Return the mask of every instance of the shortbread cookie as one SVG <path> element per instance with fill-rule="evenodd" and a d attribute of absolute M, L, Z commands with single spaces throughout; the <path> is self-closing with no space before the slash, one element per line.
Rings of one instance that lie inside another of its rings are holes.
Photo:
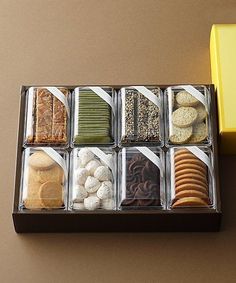
<path fill-rule="evenodd" d="M 200 198 L 196 197 L 186 197 L 184 198 L 178 199 L 172 206 L 173 208 L 177 207 L 188 206 L 208 206 L 207 202 L 204 200 Z"/>
<path fill-rule="evenodd" d="M 206 118 L 207 117 L 207 113 L 204 105 L 202 104 L 200 104 L 194 108 L 197 110 L 198 116 L 196 123 L 200 123 L 203 122 Z"/>
<path fill-rule="evenodd" d="M 33 177 L 36 181 L 41 183 L 42 184 L 48 181 L 57 182 L 61 184 L 63 184 L 64 180 L 64 174 L 63 169 L 58 165 L 56 165 L 54 166 L 48 170 L 42 170 L 44 171 L 39 170 L 35 170 L 31 168 L 29 169 L 32 169 L 28 172 L 31 172 L 31 178 Z"/>
<path fill-rule="evenodd" d="M 193 126 L 193 133 L 189 141 L 189 143 L 199 143 L 205 140 L 206 139 L 208 134 L 206 124 L 204 123 L 200 123 Z"/>
<path fill-rule="evenodd" d="M 201 174 L 196 173 L 194 172 L 193 174 L 192 169 L 190 173 L 184 173 L 180 175 L 177 177 L 175 177 L 175 181 L 176 183 L 181 180 L 186 178 L 187 179 L 198 180 L 202 182 L 207 185 L 207 180 L 206 176 L 204 176 Z"/>
<path fill-rule="evenodd" d="M 175 171 L 177 175 L 177 172 L 181 171 L 185 169 L 192 169 L 197 170 L 203 174 L 206 175 L 207 171 L 205 170 L 207 169 L 202 166 L 197 164 L 189 163 L 185 163 L 187 164 L 181 164 L 177 166 L 175 166 Z"/>
<path fill-rule="evenodd" d="M 60 183 L 48 181 L 48 182 L 45 183 L 41 185 L 39 194 L 41 199 L 42 206 L 46 208 L 59 208 L 63 206 L 63 188 L 61 184 Z"/>
<path fill-rule="evenodd" d="M 196 190 L 183 190 L 185 191 L 181 191 L 176 194 L 175 197 L 176 200 L 179 199 L 187 197 L 197 197 L 201 199 L 203 199 L 207 201 L 208 199 L 208 198 L 207 194 Z"/>
<path fill-rule="evenodd" d="M 31 155 L 28 160 L 28 163 L 33 169 L 38 170 L 47 170 L 53 166 L 54 166 L 56 162 L 44 152 L 42 151 L 37 151 Z"/>
<path fill-rule="evenodd" d="M 175 152 L 175 157 L 181 154 L 185 154 L 188 153 L 192 155 L 193 155 L 188 149 L 184 148 L 183 149 L 179 149 L 176 151 Z"/>
<path fill-rule="evenodd" d="M 205 193 L 207 193 L 207 191 L 205 187 L 197 184 L 191 183 L 185 183 L 185 184 L 177 186 L 176 188 L 175 186 L 175 192 L 177 193 L 181 191 L 188 190 L 195 190 Z"/>
<path fill-rule="evenodd" d="M 40 201 L 39 193 L 39 189 L 41 185 L 40 183 L 36 182 L 30 182 L 32 183 L 28 183 L 27 188 L 27 196 L 25 200 L 23 201 L 25 208 L 30 209 L 38 209 L 42 208 L 41 199 Z"/>
<path fill-rule="evenodd" d="M 188 92 L 184 90 L 179 92 L 178 92 L 176 96 L 176 101 L 179 105 L 184 106 L 190 107 L 189 106 L 193 107 L 198 105 L 199 104 L 199 100 L 197 99 Z"/>
<path fill-rule="evenodd" d="M 194 178 L 188 178 L 184 177 L 175 182 L 175 186 L 177 187 L 183 185 L 187 183 L 191 183 L 196 184 L 202 186 L 207 189 L 207 184 L 205 180 L 204 179 L 200 180 L 202 179 L 197 179 L 193 177 Z"/>
<path fill-rule="evenodd" d="M 180 107 L 172 113 L 172 119 L 173 125 L 177 126 L 175 127 L 184 128 L 189 127 L 194 124 L 197 119 L 198 115 L 198 114 L 195 108 L 191 107 Z"/>
<path fill-rule="evenodd" d="M 175 155 L 174 161 L 175 159 L 175 163 L 182 161 L 184 161 L 186 159 L 190 160 L 190 159 L 194 161 L 197 160 L 199 160 L 196 156 L 189 152 L 187 153 L 180 154 L 176 156 Z"/>
<path fill-rule="evenodd" d="M 192 131 L 193 129 L 191 125 L 191 127 L 183 128 L 175 127 L 173 124 L 173 131 L 171 135 L 170 136 L 170 141 L 175 144 L 183 144 L 188 142 L 192 135 Z"/>
<path fill-rule="evenodd" d="M 194 159 L 195 158 L 190 159 L 192 158 L 186 158 L 181 159 L 179 161 L 175 162 L 175 167 L 176 167 L 183 164 L 196 164 L 203 167 L 204 168 L 206 168 L 206 165 L 200 160 L 196 158 Z"/>
<path fill-rule="evenodd" d="M 177 172 L 175 172 L 175 178 L 177 178 L 182 175 L 187 174 L 198 174 L 202 176 L 204 178 L 206 175 L 200 171 L 195 169 L 193 169 L 189 168 L 191 169 L 186 169 L 180 170 Z"/>

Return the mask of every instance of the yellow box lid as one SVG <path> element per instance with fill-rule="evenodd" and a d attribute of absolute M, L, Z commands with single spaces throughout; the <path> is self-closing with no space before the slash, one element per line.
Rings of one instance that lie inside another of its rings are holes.
<path fill-rule="evenodd" d="M 216 87 L 218 98 L 219 128 L 220 133 L 231 133 L 233 139 L 233 132 L 236 138 L 236 24 L 214 24 L 211 31 L 210 46 L 211 64 L 212 78 L 212 82 Z"/>

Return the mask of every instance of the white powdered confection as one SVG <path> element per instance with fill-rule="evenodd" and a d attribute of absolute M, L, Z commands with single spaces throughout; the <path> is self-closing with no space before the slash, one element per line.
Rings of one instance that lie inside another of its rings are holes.
<path fill-rule="evenodd" d="M 102 208 L 107 210 L 111 210 L 114 209 L 115 203 L 114 205 L 114 200 L 109 198 L 110 199 L 105 199 L 101 201 L 102 203 Z"/>
<path fill-rule="evenodd" d="M 111 179 L 111 173 L 108 167 L 104 166 L 99 166 L 94 173 L 94 177 L 98 179 L 100 181 L 107 181 Z"/>
<path fill-rule="evenodd" d="M 76 162 L 77 160 L 76 165 L 76 169 L 80 168 L 84 168 L 84 164 L 83 166 L 80 158 L 77 158 Z"/>
<path fill-rule="evenodd" d="M 97 196 L 101 199 L 106 199 L 112 196 L 112 191 L 109 185 L 110 184 L 106 185 L 104 181 L 100 187 L 97 192 Z M 107 182 L 109 182 L 108 180 Z"/>
<path fill-rule="evenodd" d="M 73 209 L 76 210 L 84 210 L 85 208 L 84 203 L 73 203 Z"/>
<path fill-rule="evenodd" d="M 86 164 L 86 169 L 87 169 L 90 175 L 94 175 L 94 173 L 99 166 L 101 166 L 101 163 L 96 159 L 92 159 L 94 160 L 89 161 L 87 165 Z"/>
<path fill-rule="evenodd" d="M 84 185 L 86 180 L 89 175 L 89 172 L 84 168 L 79 168 L 79 170 L 78 168 L 76 172 L 77 180 L 78 184 L 80 185 Z"/>
<path fill-rule="evenodd" d="M 94 155 L 92 151 L 87 148 L 84 148 L 80 150 L 78 156 L 79 154 L 80 161 L 81 159 L 81 163 L 84 167 L 90 160 L 94 159 Z"/>
<path fill-rule="evenodd" d="M 88 196 L 88 192 L 85 190 L 84 186 L 80 185 L 76 185 L 75 188 L 75 195 L 74 202 L 83 202 L 84 199 Z"/>
<path fill-rule="evenodd" d="M 100 199 L 98 197 L 94 196 L 91 196 L 87 197 L 84 201 L 84 205 L 86 209 L 90 210 L 94 210 L 99 208 L 100 204 Z"/>
<path fill-rule="evenodd" d="M 98 179 L 91 176 L 88 176 L 88 177 L 85 183 L 85 188 L 87 192 L 91 193 L 96 192 L 99 188 L 101 184 Z"/>
<path fill-rule="evenodd" d="M 101 183 L 107 186 L 112 190 L 113 189 L 113 185 L 111 181 L 104 181 Z"/>

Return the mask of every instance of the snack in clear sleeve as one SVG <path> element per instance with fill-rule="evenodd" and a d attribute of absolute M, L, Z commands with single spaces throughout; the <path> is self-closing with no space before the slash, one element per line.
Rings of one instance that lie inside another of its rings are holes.
<path fill-rule="evenodd" d="M 209 149 L 202 149 L 195 147 L 188 147 L 184 148 L 170 148 L 170 156 L 171 180 L 170 187 L 171 191 L 170 200 L 170 208 L 193 207 L 198 207 L 209 208 L 213 206 L 214 200 L 214 177 L 212 176 L 213 172 L 211 168 L 211 153 Z"/>
<path fill-rule="evenodd" d="M 102 88 L 100 87 L 76 87 L 74 95 L 74 112 L 73 135 L 73 144 L 110 144 L 114 143 L 115 135 L 114 137 L 115 128 L 114 117 L 115 94 L 114 89 L 107 87 Z"/>
<path fill-rule="evenodd" d="M 164 164 L 162 164 L 163 160 L 163 154 L 151 148 L 143 147 L 139 150 L 136 148 L 123 148 L 120 154 L 119 159 L 120 164 L 119 169 L 120 183 L 119 190 L 119 205 L 121 209 L 136 209 L 157 208 L 161 208 L 163 204 L 164 196 L 164 191 L 163 172 Z M 162 166 L 161 170 L 156 163 L 156 159 L 160 160 Z M 148 152 L 147 155 L 143 151 Z"/>
<path fill-rule="evenodd" d="M 24 150 L 23 157 L 24 162 L 23 171 L 23 178 L 22 183 L 21 194 L 20 207 L 23 209 L 35 210 L 44 209 L 58 209 L 65 208 L 65 204 L 67 184 L 67 178 L 65 170 L 67 166 L 67 153 L 62 151 L 58 152 L 52 149 L 45 147 L 45 151 L 38 148 L 28 148 Z M 59 160 L 64 163 L 64 169 L 59 163 L 55 160 Z M 54 159 L 52 155 L 50 156 L 51 152 L 57 157 Z M 51 150 L 49 155 L 48 150 Z"/>
<path fill-rule="evenodd" d="M 90 210 L 90 211 L 102 209 L 109 210 L 114 210 L 116 207 L 116 181 L 115 177 L 116 173 L 116 153 L 110 148 L 85 147 L 83 148 L 77 148 L 73 149 L 71 157 L 71 171 L 70 194 L 70 208 L 74 210 Z"/>
<path fill-rule="evenodd" d="M 56 145 L 64 145 L 68 143 L 69 139 L 69 113 L 67 113 L 68 109 L 65 105 L 68 105 L 69 97 L 69 90 L 62 87 L 58 88 L 52 87 L 32 87 L 28 90 L 27 97 L 26 119 L 25 134 L 25 144 L 40 145 L 38 144 L 49 145 L 51 144 Z M 55 91 L 59 97 L 55 95 Z M 62 100 L 58 99 L 62 97 Z"/>
<path fill-rule="evenodd" d="M 125 87 L 121 89 L 119 96 L 120 126 L 119 133 L 120 143 L 124 144 L 141 143 L 151 142 L 160 144 L 162 140 L 162 104 L 161 91 L 159 87 L 152 87 L 139 86 L 135 87 Z"/>
<path fill-rule="evenodd" d="M 209 112 L 210 110 L 210 96 L 207 87 L 203 86 L 195 86 L 187 85 L 185 86 L 178 86 L 168 87 L 165 92 L 166 94 L 167 109 L 166 116 L 166 144 L 168 145 L 177 144 L 182 145 L 186 144 L 193 145 L 197 144 L 208 145 L 211 143 L 211 132 Z"/>

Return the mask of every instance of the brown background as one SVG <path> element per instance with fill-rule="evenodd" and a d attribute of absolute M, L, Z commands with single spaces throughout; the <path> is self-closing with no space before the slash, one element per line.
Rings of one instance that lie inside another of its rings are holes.
<path fill-rule="evenodd" d="M 221 171 L 224 217 L 221 233 L 123 234 L 57 234 L 17 235 L 14 231 L 11 216 L 13 193 L 19 99 L 19 88 L 23 84 L 137 84 L 206 83 L 210 83 L 209 46 L 209 34 L 212 23 L 236 23 L 236 0 L 170 0 L 166 1 L 142 0 L 92 0 L 61 0 L 0 0 L 0 130 L 1 135 L 0 178 L 0 195 L 1 203 L 0 226 L 0 282 L 70 282 L 131 282 L 236 282 L 236 205 L 236 181 L 233 177 L 236 170 L 236 157 L 221 157 Z"/>

